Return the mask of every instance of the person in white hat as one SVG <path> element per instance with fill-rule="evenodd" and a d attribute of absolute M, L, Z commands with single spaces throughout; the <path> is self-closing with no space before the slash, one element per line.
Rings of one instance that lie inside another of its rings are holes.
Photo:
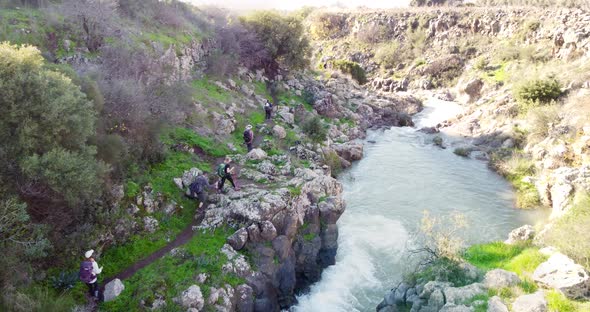
<path fill-rule="evenodd" d="M 249 153 L 252 149 L 252 145 L 254 137 L 254 136 L 251 125 L 247 125 L 243 135 L 244 141 L 244 142 L 247 146 L 247 149 Z"/>
<path fill-rule="evenodd" d="M 98 264 L 93 257 L 94 251 L 92 249 L 85 252 L 85 260 L 81 263 L 79 276 L 81 281 L 83 281 L 88 286 L 90 295 L 98 299 L 99 297 L 99 293 L 97 279 L 97 275 L 101 273 L 103 268 L 98 266 Z"/>

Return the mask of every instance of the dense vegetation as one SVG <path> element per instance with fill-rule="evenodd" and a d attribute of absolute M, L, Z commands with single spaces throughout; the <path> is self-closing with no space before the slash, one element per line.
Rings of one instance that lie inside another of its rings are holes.
<path fill-rule="evenodd" d="M 285 68 L 297 69 L 307 66 L 309 47 L 299 15 L 282 15 L 275 12 L 260 12 L 238 18 L 214 9 L 201 10 L 179 1 L 137 0 L 96 1 L 92 0 L 34 1 L 0 0 L 0 85 L 2 89 L 0 127 L 0 191 L 3 195 L 0 201 L 0 252 L 4 255 L 0 261 L 0 306 L 23 311 L 62 311 L 83 300 L 83 285 L 75 284 L 75 271 L 80 255 L 99 240 L 106 251 L 100 259 L 107 263 L 104 274 L 111 276 L 150 253 L 160 248 L 192 222 L 195 205 L 183 197 L 171 180 L 193 166 L 211 172 L 213 162 L 229 153 L 245 151 L 241 141 L 241 130 L 245 125 L 263 123 L 263 112 L 248 113 L 236 117 L 237 134 L 229 136 L 215 134 L 212 114 L 193 112 L 196 102 L 211 113 L 220 111 L 219 105 L 241 100 L 243 95 L 219 87 L 211 80 L 233 78 L 241 86 L 245 84 L 259 96 L 271 98 L 264 84 L 237 80 L 234 76 L 241 66 L 252 72 L 260 70 L 270 77 L 284 72 Z M 127 222 L 127 207 L 148 186 L 157 194 L 186 208 L 171 217 L 157 212 L 154 217 L 161 222 L 159 229 L 148 237 L 137 235 L 98 236 L 112 231 L 119 222 Z M 198 42 L 208 50 L 204 58 L 204 72 L 192 70 L 188 74 L 168 65 L 161 56 L 181 57 Z M 222 231 L 206 234 L 211 246 L 194 245 L 188 252 L 198 259 L 221 267 L 219 248 L 229 233 Z M 209 281 L 215 286 L 236 282 L 215 277 Z M 199 149 L 199 154 L 178 150 L 178 145 Z M 180 265 L 168 259 L 163 259 L 153 266 Z M 217 46 L 205 46 L 209 39 L 215 39 Z M 289 142 L 294 143 L 294 132 L 289 129 Z M 281 92 L 278 96 L 291 97 L 290 92 Z M 225 143 L 231 143 L 235 146 L 232 151 Z"/>

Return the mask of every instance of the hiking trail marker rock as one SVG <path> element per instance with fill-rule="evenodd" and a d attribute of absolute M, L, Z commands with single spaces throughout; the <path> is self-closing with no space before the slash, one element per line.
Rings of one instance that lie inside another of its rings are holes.
<path fill-rule="evenodd" d="M 124 284 L 122 283 L 120 279 L 114 279 L 105 285 L 104 296 L 104 302 L 108 302 L 113 300 L 120 295 L 125 288 Z"/>

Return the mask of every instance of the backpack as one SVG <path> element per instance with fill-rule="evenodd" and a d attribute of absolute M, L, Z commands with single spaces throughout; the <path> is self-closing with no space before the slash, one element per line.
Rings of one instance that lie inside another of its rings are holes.
<path fill-rule="evenodd" d="M 249 130 L 245 130 L 247 131 L 244 131 L 243 137 L 245 142 L 250 142 L 252 139 L 251 132 Z"/>
<path fill-rule="evenodd" d="M 226 176 L 225 169 L 226 165 L 223 163 L 221 164 L 219 164 L 217 168 L 217 175 L 222 178 Z"/>
<path fill-rule="evenodd" d="M 92 261 L 83 261 L 80 266 L 79 277 L 81 281 L 85 283 L 89 283 L 96 278 L 96 277 L 97 276 L 92 273 L 93 269 L 93 265 Z"/>

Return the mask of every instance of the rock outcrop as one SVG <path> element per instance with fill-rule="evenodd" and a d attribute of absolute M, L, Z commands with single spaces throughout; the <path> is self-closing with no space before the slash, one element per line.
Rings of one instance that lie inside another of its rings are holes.
<path fill-rule="evenodd" d="M 543 286 L 550 289 L 554 289 L 559 291 L 569 298 L 574 299 L 585 299 L 590 297 L 590 278 L 588 273 L 583 266 L 577 264 L 570 258 L 560 253 L 554 253 L 548 260 L 537 267 L 533 274 L 534 281 Z"/>

